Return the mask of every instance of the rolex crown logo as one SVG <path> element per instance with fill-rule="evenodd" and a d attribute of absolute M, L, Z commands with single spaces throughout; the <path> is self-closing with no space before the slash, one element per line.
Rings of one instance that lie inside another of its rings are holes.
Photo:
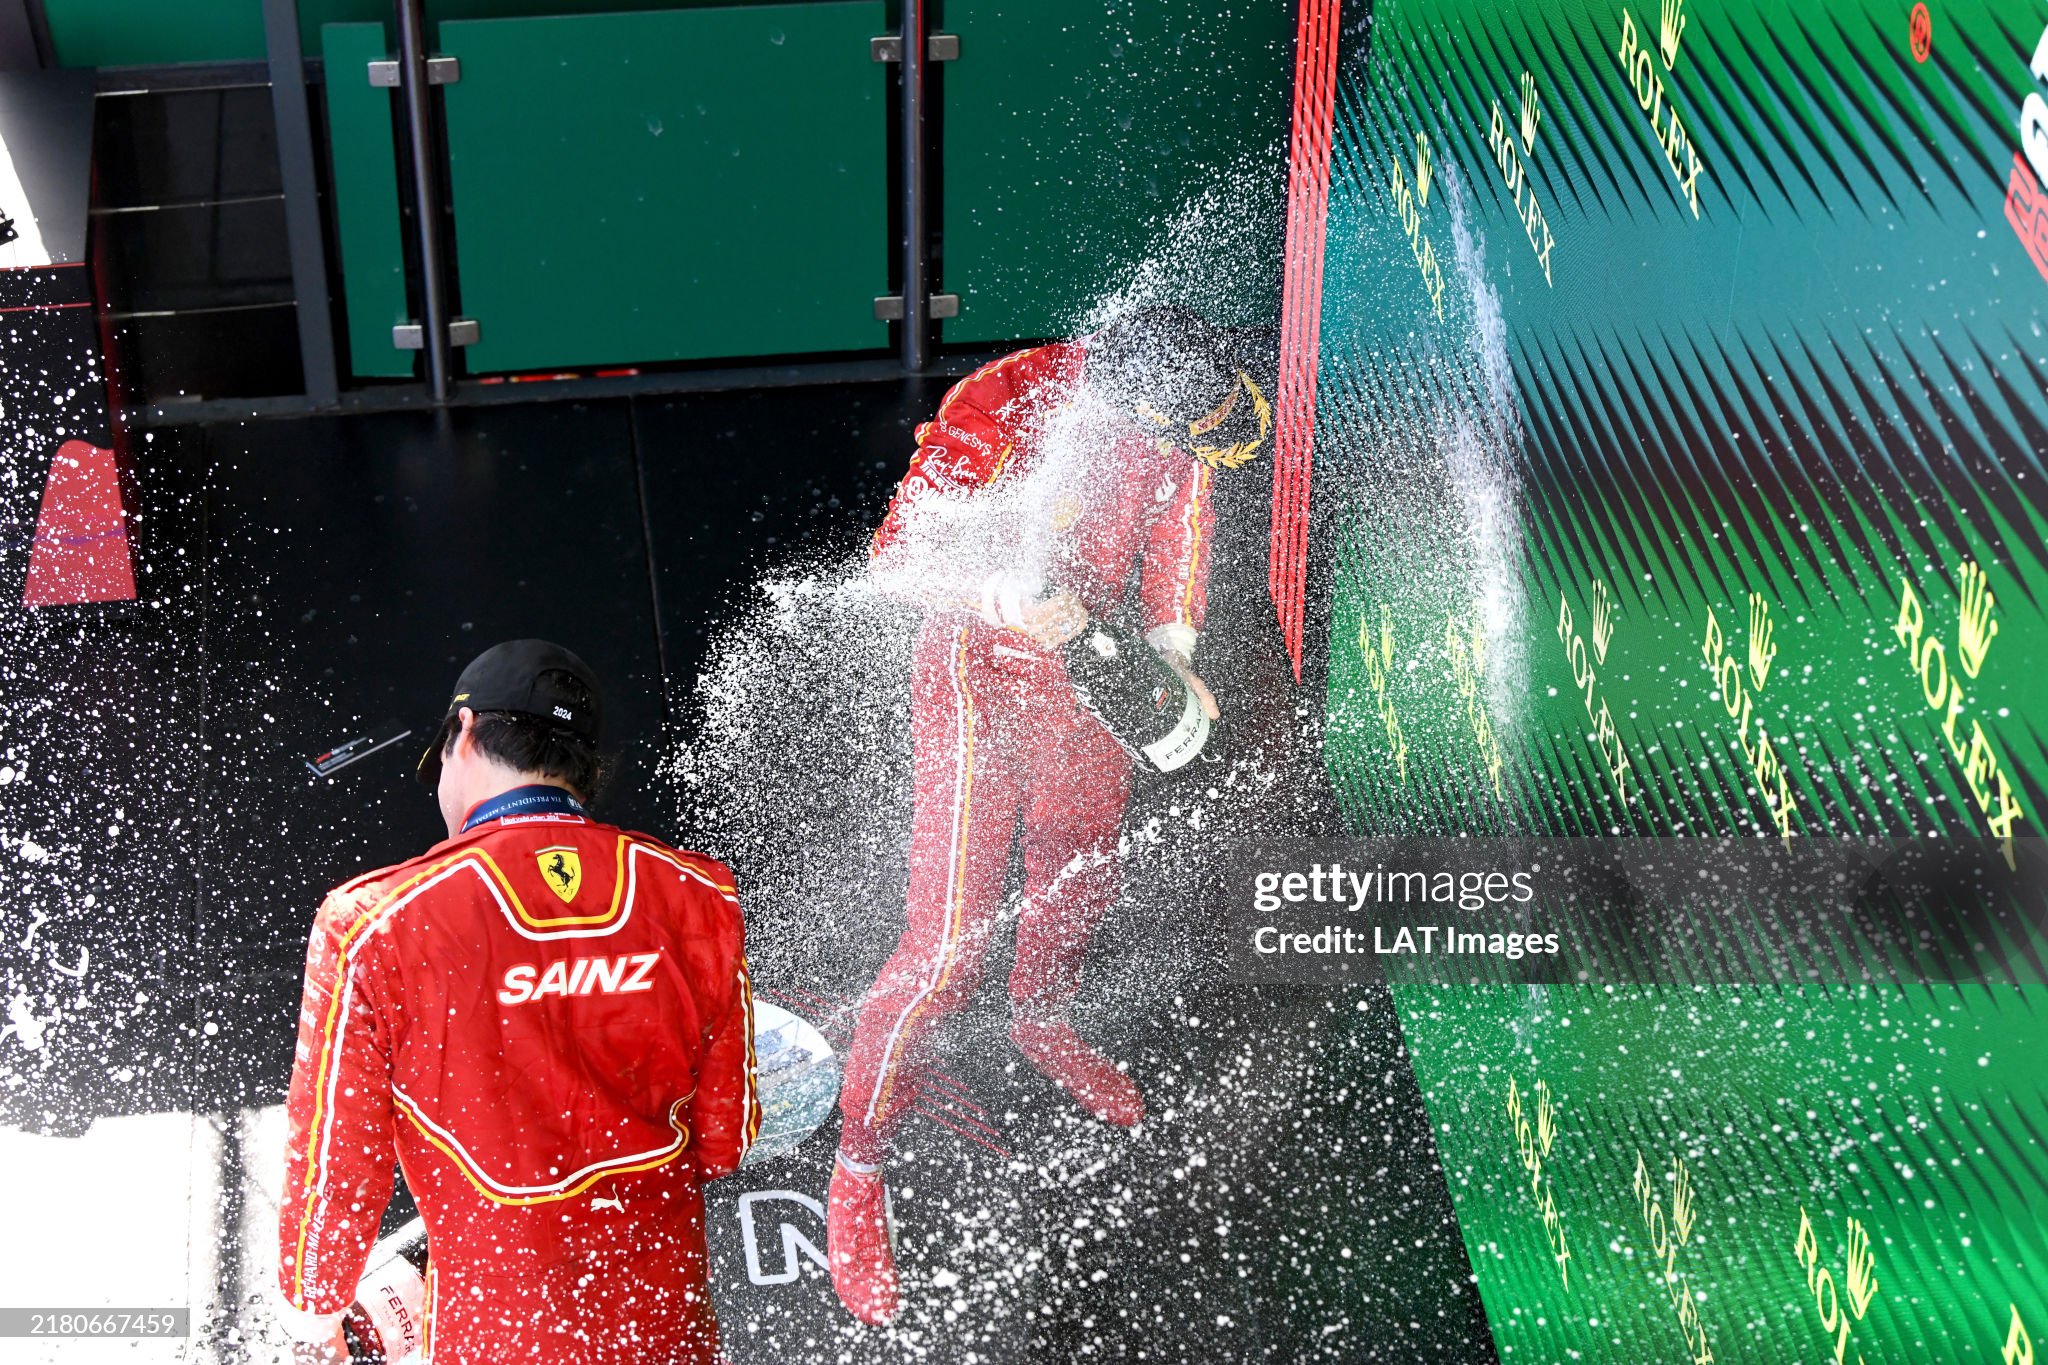
<path fill-rule="evenodd" d="M 1770 615 L 1768 601 L 1760 593 L 1751 593 L 1749 600 L 1748 670 L 1752 686 L 1760 691 L 1766 683 L 1778 649 L 1772 641 L 1774 624 Z"/>
<path fill-rule="evenodd" d="M 1604 580 L 1595 580 L 1591 594 L 1593 606 L 1593 642 L 1597 662 L 1604 665 L 1614 629 L 1613 606 L 1609 590 Z"/>
<path fill-rule="evenodd" d="M 1998 623 L 1991 618 L 1996 605 L 1995 596 L 1989 592 L 1985 572 L 1972 560 L 1964 563 L 1959 569 L 1960 603 L 1959 651 L 1965 672 L 1972 680 L 1978 677 L 1991 644 L 1998 632 Z"/>
<path fill-rule="evenodd" d="M 1370 622 L 1362 612 L 1359 620 L 1358 641 L 1361 657 L 1366 670 L 1368 683 L 1376 693 L 1384 691 L 1386 684 L 1386 667 L 1380 650 L 1373 637 Z"/>
<path fill-rule="evenodd" d="M 1659 45 L 1665 66 L 1669 69 L 1674 68 L 1686 24 L 1684 9 L 1684 0 L 1662 0 Z"/>
<path fill-rule="evenodd" d="M 1863 1319 L 1878 1288 L 1878 1278 L 1875 1272 L 1875 1259 L 1868 1230 L 1860 1220 L 1851 1217 L 1847 1221 L 1846 1286 L 1851 1309 L 1858 1321 Z"/>
<path fill-rule="evenodd" d="M 1469 700 L 1477 694 L 1477 678 L 1471 666 L 1468 638 L 1462 629 L 1457 614 L 1453 613 L 1447 618 L 1445 641 L 1446 650 L 1451 664 L 1455 684 L 1460 694 Z"/>
<path fill-rule="evenodd" d="M 1426 133 L 1418 132 L 1416 136 L 1417 149 L 1415 175 L 1418 205 L 1426 207 L 1431 190 L 1433 175 L 1433 158 Z"/>
<path fill-rule="evenodd" d="M 1519 130 L 1525 151 L 1533 154 L 1533 145 L 1542 117 L 1539 93 L 1533 73 L 1523 72 L 1520 79 L 1521 106 Z"/>
<path fill-rule="evenodd" d="M 1681 1244 L 1688 1241 L 1697 1217 L 1690 1174 L 1682 1158 L 1673 1157 L 1673 1166 L 1671 1226 Z"/>

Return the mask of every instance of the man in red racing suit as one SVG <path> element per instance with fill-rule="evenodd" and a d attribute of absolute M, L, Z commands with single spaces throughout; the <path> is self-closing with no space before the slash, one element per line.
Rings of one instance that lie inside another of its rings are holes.
<path fill-rule="evenodd" d="M 1025 881 L 1010 982 L 1014 1042 L 1033 1065 L 1105 1122 L 1134 1126 L 1145 1112 L 1137 1086 L 1066 1023 L 1091 935 L 1122 892 L 1117 843 L 1130 789 L 1131 758 L 1079 704 L 1057 647 L 1094 617 L 1118 611 L 1136 578 L 1136 611 L 1148 642 L 1186 675 L 1212 717 L 1215 704 L 1189 668 L 1205 609 L 1215 470 L 1248 461 L 1270 423 L 1262 394 L 1229 361 L 1221 332 L 1174 308 L 1138 314 L 1083 341 L 1025 349 L 986 366 L 957 385 L 917 436 L 919 446 L 873 543 L 878 572 L 920 535 L 920 516 L 933 500 L 974 498 L 1042 478 L 1060 440 L 1083 442 L 1081 478 L 1055 479 L 1043 497 L 1018 501 L 1050 520 L 1047 563 L 989 573 L 980 583 L 931 585 L 920 595 L 928 610 L 911 662 L 914 801 L 905 934 L 863 1002 L 840 1097 L 843 1123 L 828 1212 L 829 1262 L 842 1301 L 863 1321 L 885 1322 L 899 1307 L 880 1168 L 935 1029 L 974 995 L 1015 842 L 1020 844 Z M 1078 403 L 1092 404 L 1098 416 L 1056 436 L 1063 416 Z"/>
<path fill-rule="evenodd" d="M 718 1337 L 707 1287 L 701 1182 L 733 1170 L 759 1127 L 752 1058 L 752 1003 L 732 874 L 720 863 L 590 819 L 561 775 L 518 770 L 480 744 L 476 731 L 572 716 L 595 742 L 595 684 L 572 654 L 533 640 L 490 650 L 466 671 L 439 742 L 422 764 L 435 775 L 452 836 L 419 858 L 348 882 L 327 895 L 311 933 L 288 1113 L 287 1173 L 279 1210 L 279 1267 L 285 1319 L 308 1359 L 336 1359 L 338 1316 L 349 1307 L 391 1191 L 394 1157 L 426 1220 L 430 1256 L 423 1357 L 439 1365 L 716 1361 Z M 578 747 L 572 732 L 542 739 Z"/>

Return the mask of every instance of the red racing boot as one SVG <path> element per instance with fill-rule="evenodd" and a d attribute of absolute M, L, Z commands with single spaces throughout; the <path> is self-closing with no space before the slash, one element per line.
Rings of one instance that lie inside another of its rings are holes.
<path fill-rule="evenodd" d="M 893 1257 L 893 1227 L 889 1214 L 886 1186 L 879 1167 L 863 1168 L 837 1155 L 829 1193 L 827 1224 L 829 1265 L 834 1287 L 843 1304 L 861 1322 L 878 1326 L 887 1323 L 900 1311 L 901 1303 Z"/>
<path fill-rule="evenodd" d="M 1144 1118 L 1144 1101 L 1136 1086 L 1116 1065 L 1085 1043 L 1064 1019 L 1033 1020 L 1018 1016 L 1013 1019 L 1012 1040 L 1032 1066 L 1067 1092 L 1097 1119 L 1121 1127 L 1133 1127 Z"/>

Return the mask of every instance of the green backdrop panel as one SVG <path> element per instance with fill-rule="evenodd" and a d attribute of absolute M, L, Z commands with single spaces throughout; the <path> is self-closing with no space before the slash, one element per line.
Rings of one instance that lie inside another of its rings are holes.
<path fill-rule="evenodd" d="M 1911 4 L 1845 0 L 1788 9 L 1751 0 L 1376 0 L 1369 34 L 1349 25 L 1338 98 L 1318 404 L 1316 496 L 1337 515 L 1327 761 L 1353 827 L 1363 832 L 2035 838 L 2048 810 L 2048 340 L 2048 212 L 2021 138 L 2020 109 L 2047 88 L 2029 68 L 2048 13 L 2026 2 L 1940 7 L 1916 34 Z M 1507 1360 L 2018 1361 L 2048 1326 L 2048 1231 L 2034 1212 L 2048 1177 L 2048 999 L 2038 987 L 1643 988 L 1594 982 L 1574 989 L 1399 990 L 1396 998 L 1489 1319 Z"/>
<path fill-rule="evenodd" d="M 1290 0 L 1259 0 L 1227 6 L 1171 0 L 947 0 L 943 28 L 961 38 L 960 58 L 941 67 L 944 118 L 940 290 L 961 295 L 962 313 L 942 326 L 948 342 L 984 342 L 1068 334 L 1106 296 L 1132 287 L 1134 271 L 1156 251 L 1169 222 L 1207 195 L 1223 213 L 1243 212 L 1247 196 L 1259 205 L 1286 132 L 1295 6 Z M 1261 283 L 1216 300 L 1191 300 L 1237 324 L 1269 323 L 1276 296 L 1278 211 L 1260 246 L 1271 265 Z M 1239 237 L 1228 225 L 1212 224 L 1214 238 L 1236 245 Z"/>
<path fill-rule="evenodd" d="M 1339 553 L 1343 603 L 1331 649 L 1340 779 L 1359 809 L 1441 828 L 1489 821 L 1558 832 L 2037 835 L 2048 790 L 2048 469 L 2048 353 L 2037 321 L 2048 290 L 2006 210 L 2034 39 L 2014 18 L 2024 6 L 1950 12 L 1924 64 L 1887 0 L 1838 0 L 1797 24 L 1746 0 L 1677 5 L 1668 62 L 1661 9 L 1636 4 L 1487 7 L 1447 0 L 1401 0 L 1377 8 L 1371 60 L 1341 87 L 1323 337 L 1330 374 L 1318 435 L 1354 506 Z M 1433 535 L 1434 571 L 1416 575 L 1406 558 L 1423 531 Z M 1384 711 L 1409 740 L 1405 765 L 1391 758 Z M 1391 633 L 1374 683 L 1361 639 L 1379 639 Z"/>
<path fill-rule="evenodd" d="M 438 26 L 444 22 L 483 19 L 701 8 L 724 3 L 728 0 L 427 0 L 425 11 L 430 47 L 439 43 Z M 392 13 L 392 0 L 300 0 L 301 29 L 310 36 L 326 23 L 388 20 Z M 768 0 L 768 3 L 815 3 L 819 0 Z"/>
<path fill-rule="evenodd" d="M 479 321 L 482 339 L 465 356 L 471 371 L 853 350 L 887 345 L 887 327 L 873 318 L 872 299 L 887 290 L 886 69 L 871 62 L 867 44 L 885 22 L 880 0 L 442 23 L 440 50 L 461 60 L 462 80 L 444 88 L 462 314 Z"/>
<path fill-rule="evenodd" d="M 414 372 L 414 353 L 398 350 L 392 343 L 392 327 L 412 320 L 406 290 L 392 91 L 369 86 L 366 64 L 392 55 L 383 25 L 378 23 L 330 24 L 321 29 L 324 68 L 329 78 L 324 86 L 337 237 L 347 323 L 348 370 L 358 378 L 409 378 Z"/>
<path fill-rule="evenodd" d="M 127 0 L 44 0 L 44 11 L 59 66 L 80 67 L 219 61 L 262 60 L 266 50 L 261 0 Z"/>
<path fill-rule="evenodd" d="M 1504 1361 L 1714 1361 L 1801 1365 L 1908 1360 L 2000 1362 L 2016 1311 L 2029 1334 L 2041 1330 L 2048 1245 L 2037 1209 L 2048 1180 L 2048 1106 L 2041 1089 L 2042 989 L 1580 987 L 1396 988 L 1397 1004 L 1496 1344 Z"/>
<path fill-rule="evenodd" d="M 73 67 L 263 60 L 267 53 L 260 0 L 43 0 L 58 65 Z M 700 7 L 718 0 L 428 0 L 427 16 L 430 27 L 447 20 Z M 305 54 L 318 55 L 323 45 L 322 30 L 330 23 L 387 22 L 393 15 L 393 0 L 301 0 L 299 11 Z"/>

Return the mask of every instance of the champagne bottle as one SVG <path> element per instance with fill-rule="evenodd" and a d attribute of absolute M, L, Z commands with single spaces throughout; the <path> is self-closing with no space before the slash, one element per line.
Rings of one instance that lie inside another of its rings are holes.
<path fill-rule="evenodd" d="M 364 1365 L 410 1365 L 418 1360 L 423 1340 L 426 1299 L 427 1236 L 424 1221 L 417 1218 L 377 1244 L 359 1282 L 357 1299 L 344 1316 L 343 1331 L 353 1360 Z"/>
<path fill-rule="evenodd" d="M 1062 647 L 1067 673 L 1081 704 L 1135 759 L 1162 773 L 1172 773 L 1192 762 L 1209 740 L 1211 723 L 1185 680 L 1138 635 L 1123 626 L 1093 618 L 1085 628 Z"/>

